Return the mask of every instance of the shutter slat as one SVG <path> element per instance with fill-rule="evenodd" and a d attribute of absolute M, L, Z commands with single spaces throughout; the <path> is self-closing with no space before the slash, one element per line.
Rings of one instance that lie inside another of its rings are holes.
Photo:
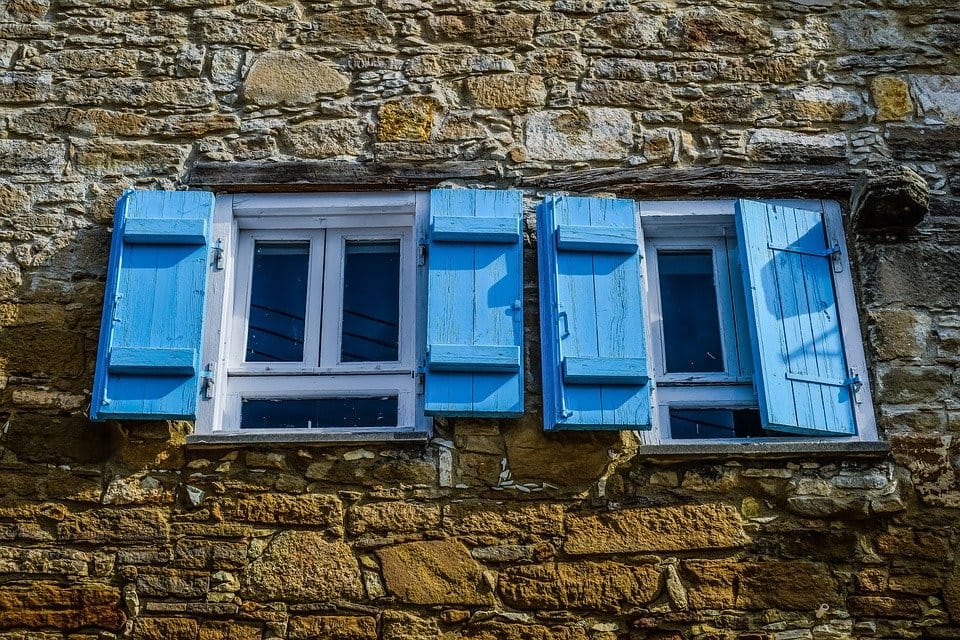
<path fill-rule="evenodd" d="M 426 365 L 425 410 L 430 415 L 488 417 L 520 416 L 523 409 L 522 350 L 522 253 L 520 226 L 522 202 L 520 191 L 441 189 L 431 192 L 431 233 L 428 257 L 428 357 Z"/>
<path fill-rule="evenodd" d="M 457 216 L 437 216 L 432 219 L 431 230 L 431 237 L 433 241 L 478 243 L 515 243 L 520 237 L 520 219 L 471 217 Z"/>
<path fill-rule="evenodd" d="M 200 381 L 196 354 L 200 353 L 208 262 L 209 231 L 214 199 L 211 193 L 179 191 L 128 191 L 118 201 L 115 218 L 90 414 L 93 420 L 119 419 L 140 420 L 167 419 L 190 419 L 195 417 Z"/>
<path fill-rule="evenodd" d="M 744 279 L 755 365 L 754 375 L 764 427 L 771 430 L 802 434 L 844 436 L 856 434 L 853 402 L 833 282 L 832 257 L 835 250 L 826 236 L 822 213 L 758 202 L 738 201 L 737 225 L 744 259 Z"/>
<path fill-rule="evenodd" d="M 638 247 L 635 229 L 632 234 L 629 229 L 614 227 L 607 228 L 583 226 L 562 225 L 557 228 L 557 248 L 561 250 L 576 251 L 587 251 L 597 253 L 621 253 L 632 254 L 636 252 Z"/>
<path fill-rule="evenodd" d="M 110 351 L 108 369 L 110 373 L 123 374 L 156 375 L 195 375 L 197 366 L 196 359 L 196 351 L 191 349 L 153 348 L 134 349 L 130 348 L 115 348 Z"/>
<path fill-rule="evenodd" d="M 650 388 L 648 378 L 636 211 L 633 201 L 595 198 L 549 197 L 538 209 L 538 236 L 544 388 L 544 420 L 546 429 L 650 429 Z"/>

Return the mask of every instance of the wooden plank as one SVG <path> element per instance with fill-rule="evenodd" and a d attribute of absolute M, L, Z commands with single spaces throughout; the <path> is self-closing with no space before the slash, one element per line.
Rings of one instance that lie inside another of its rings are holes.
<path fill-rule="evenodd" d="M 604 168 L 552 173 L 521 178 L 520 185 L 527 187 L 568 190 L 585 193 L 610 192 L 622 197 L 642 198 L 693 197 L 699 198 L 724 196 L 736 197 L 748 192 L 752 197 L 770 196 L 780 198 L 795 197 L 830 198 L 848 199 L 859 175 L 839 169 L 805 170 L 788 170 L 753 168 L 690 167 L 686 168 Z"/>
<path fill-rule="evenodd" d="M 520 348 L 515 346 L 487 345 L 454 345 L 432 344 L 428 356 L 428 365 L 432 370 L 443 371 L 488 372 L 515 372 L 520 370 L 521 362 Z"/>
<path fill-rule="evenodd" d="M 563 377 L 565 382 L 576 384 L 590 384 L 639 385 L 646 384 L 649 380 L 646 360 L 639 358 L 614 358 L 610 357 L 584 358 L 568 357 L 563 360 Z"/>
<path fill-rule="evenodd" d="M 427 189 L 447 180 L 491 181 L 500 178 L 498 163 L 491 161 L 444 163 L 412 163 L 404 165 L 334 161 L 302 161 L 269 163 L 252 161 L 248 162 L 198 162 L 190 170 L 183 182 L 189 186 L 210 188 L 220 192 L 253 193 L 258 192 L 329 191 L 368 191 L 382 189 Z"/>
<path fill-rule="evenodd" d="M 581 251 L 634 254 L 638 248 L 636 233 L 631 233 L 626 229 L 615 227 L 606 228 L 564 225 L 557 227 L 557 238 L 556 242 L 558 250 Z"/>
<path fill-rule="evenodd" d="M 203 245 L 206 241 L 206 220 L 198 219 L 182 219 L 178 220 L 156 219 L 126 219 L 123 230 L 123 241 L 127 244 L 164 244 L 187 245 Z"/>
<path fill-rule="evenodd" d="M 483 243 L 516 243 L 520 236 L 520 218 L 509 219 L 505 218 L 451 216 L 437 216 L 432 219 L 431 232 L 432 241 Z"/>
<path fill-rule="evenodd" d="M 163 348 L 122 348 L 118 347 L 110 350 L 108 368 L 110 373 L 145 375 L 193 375 L 196 371 L 196 351 L 191 349 Z"/>

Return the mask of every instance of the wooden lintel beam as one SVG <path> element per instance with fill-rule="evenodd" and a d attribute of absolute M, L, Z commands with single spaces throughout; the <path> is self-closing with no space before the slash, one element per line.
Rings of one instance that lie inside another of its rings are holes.
<path fill-rule="evenodd" d="M 204 187 L 223 192 L 330 191 L 367 191 L 379 189 L 424 189 L 448 180 L 460 180 L 476 182 L 485 182 L 499 179 L 498 167 L 495 162 L 466 162 L 445 164 L 411 163 L 404 165 L 388 165 L 373 163 L 336 162 L 200 162 L 192 167 L 183 182 L 190 187 Z"/>
<path fill-rule="evenodd" d="M 546 189 L 557 189 L 582 193 L 609 192 L 628 197 L 645 198 L 722 197 L 754 197 L 765 196 L 781 198 L 795 197 L 848 199 L 858 176 L 844 171 L 826 169 L 785 170 L 754 168 L 691 167 L 687 168 L 605 168 L 553 173 L 522 178 L 522 186 Z"/>

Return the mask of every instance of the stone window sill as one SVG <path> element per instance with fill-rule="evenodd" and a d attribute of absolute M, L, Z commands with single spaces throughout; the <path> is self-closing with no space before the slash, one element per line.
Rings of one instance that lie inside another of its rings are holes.
<path fill-rule="evenodd" d="M 193 447 L 227 447 L 235 445 L 256 445 L 260 444 L 289 445 L 293 446 L 310 444 L 335 446 L 359 443 L 426 443 L 429 439 L 429 433 L 422 431 L 370 431 L 361 433 L 272 433 L 250 433 L 238 432 L 226 434 L 195 434 L 187 436 L 187 445 Z"/>
<path fill-rule="evenodd" d="M 658 460 L 706 459 L 717 458 L 758 458 L 769 459 L 774 458 L 817 457 L 850 458 L 886 458 L 891 448 L 888 443 L 879 441 L 867 442 L 858 441 L 834 442 L 830 441 L 780 442 L 766 440 L 757 442 L 676 444 L 643 445 L 639 449 L 637 457 Z"/>

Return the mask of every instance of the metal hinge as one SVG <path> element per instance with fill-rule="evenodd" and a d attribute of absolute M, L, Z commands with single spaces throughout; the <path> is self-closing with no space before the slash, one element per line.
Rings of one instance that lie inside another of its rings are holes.
<path fill-rule="evenodd" d="M 416 394 L 421 395 L 424 393 L 425 381 L 425 372 L 423 366 L 417 368 L 416 372 L 414 372 L 414 376 L 416 380 Z"/>
<path fill-rule="evenodd" d="M 223 270 L 224 266 L 224 253 L 223 242 L 221 238 L 218 238 L 212 247 L 212 265 L 215 270 Z"/>
<path fill-rule="evenodd" d="M 214 398 L 215 386 L 215 368 L 213 364 L 207 364 L 204 369 L 200 374 L 202 382 L 201 391 L 203 400 L 211 400 Z"/>
<path fill-rule="evenodd" d="M 417 266 L 422 266 L 426 264 L 428 253 L 428 245 L 424 243 L 418 244 Z"/>
<path fill-rule="evenodd" d="M 849 370 L 850 376 L 847 381 L 851 389 L 851 393 L 856 403 L 860 405 L 863 401 L 861 391 L 863 387 L 863 382 L 856 368 L 851 367 Z"/>
<path fill-rule="evenodd" d="M 843 268 L 842 255 L 842 251 L 839 244 L 835 242 L 832 247 L 820 250 L 786 245 L 776 245 L 772 243 L 768 243 L 768 249 L 818 257 L 825 257 L 831 260 L 833 271 L 837 273 L 841 272 Z"/>

